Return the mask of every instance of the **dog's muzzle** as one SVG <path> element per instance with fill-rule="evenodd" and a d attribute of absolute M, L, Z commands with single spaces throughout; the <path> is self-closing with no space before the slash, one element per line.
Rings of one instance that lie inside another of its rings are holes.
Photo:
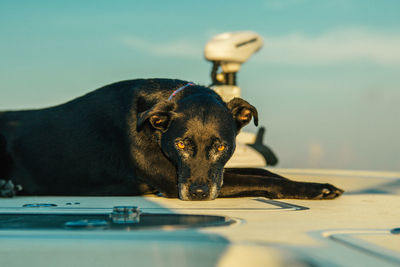
<path fill-rule="evenodd" d="M 210 186 L 202 184 L 193 184 L 179 183 L 178 187 L 179 191 L 179 198 L 182 200 L 212 200 L 216 198 L 218 194 L 217 186 L 218 185 L 214 184 Z"/>

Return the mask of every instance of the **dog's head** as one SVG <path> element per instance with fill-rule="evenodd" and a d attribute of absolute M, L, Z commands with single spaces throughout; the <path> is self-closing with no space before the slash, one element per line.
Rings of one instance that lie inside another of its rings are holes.
<path fill-rule="evenodd" d="M 256 126 L 258 122 L 257 110 L 247 102 L 239 98 L 235 98 L 226 104 L 217 95 L 203 95 L 199 94 L 186 97 L 176 103 L 172 101 L 162 101 L 143 113 L 139 114 L 138 125 L 148 122 L 159 137 L 159 144 L 165 156 L 176 166 L 179 198 L 183 200 L 211 200 L 216 198 L 223 183 L 223 172 L 224 166 L 235 150 L 235 138 L 240 129 L 251 121 L 253 117 Z"/>

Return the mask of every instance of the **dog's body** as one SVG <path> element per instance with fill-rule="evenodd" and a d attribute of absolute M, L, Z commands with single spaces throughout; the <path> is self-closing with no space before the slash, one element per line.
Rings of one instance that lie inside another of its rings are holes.
<path fill-rule="evenodd" d="M 225 164 L 234 152 L 236 135 L 253 117 L 256 124 L 258 117 L 256 109 L 244 100 L 236 98 L 226 103 L 211 89 L 178 80 L 159 79 L 125 81 L 109 85 L 62 105 L 46 109 L 25 111 L 0 112 L 0 196 L 12 196 L 16 188 L 12 189 L 12 183 L 21 185 L 23 189 L 19 194 L 32 195 L 139 195 L 160 192 L 167 197 L 178 197 L 184 200 L 208 200 L 216 197 L 259 196 L 274 198 L 293 198 L 314 199 L 335 198 L 344 191 L 328 184 L 294 182 L 262 169 L 224 169 Z"/>

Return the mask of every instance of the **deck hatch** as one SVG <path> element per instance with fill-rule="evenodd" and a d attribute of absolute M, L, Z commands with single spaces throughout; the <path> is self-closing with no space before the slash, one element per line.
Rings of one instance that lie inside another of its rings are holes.
<path fill-rule="evenodd" d="M 106 214 L 50 214 L 52 213 L 45 214 L 23 213 L 17 214 L 0 214 L 0 230 L 77 230 L 81 229 L 88 230 L 92 229 L 105 230 L 118 230 L 127 231 L 149 229 L 168 229 L 193 228 L 217 226 L 224 226 L 232 224 L 235 221 L 225 216 L 203 215 L 169 214 L 156 214 L 144 213 L 140 215 L 140 220 L 126 220 L 123 224 L 120 216 L 116 220 L 114 215 Z"/>

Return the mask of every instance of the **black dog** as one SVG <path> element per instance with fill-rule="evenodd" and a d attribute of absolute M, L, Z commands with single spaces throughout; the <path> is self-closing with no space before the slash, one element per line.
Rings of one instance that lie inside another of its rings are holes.
<path fill-rule="evenodd" d="M 235 149 L 235 138 L 240 129 L 253 119 L 256 126 L 258 120 L 257 109 L 238 97 L 226 103 L 211 89 L 179 80 L 161 79 L 142 79 L 119 82 L 101 88 L 86 95 L 59 106 L 37 110 L 6 112 L 0 112 L 0 196 L 11 196 L 21 188 L 12 184 L 22 185 L 22 189 L 18 194 L 29 195 L 140 195 L 159 192 L 168 197 L 178 197 L 183 200 L 211 200 L 217 197 L 262 196 L 274 198 L 331 199 L 341 195 L 343 191 L 329 184 L 295 182 L 263 169 L 223 169 Z"/>

